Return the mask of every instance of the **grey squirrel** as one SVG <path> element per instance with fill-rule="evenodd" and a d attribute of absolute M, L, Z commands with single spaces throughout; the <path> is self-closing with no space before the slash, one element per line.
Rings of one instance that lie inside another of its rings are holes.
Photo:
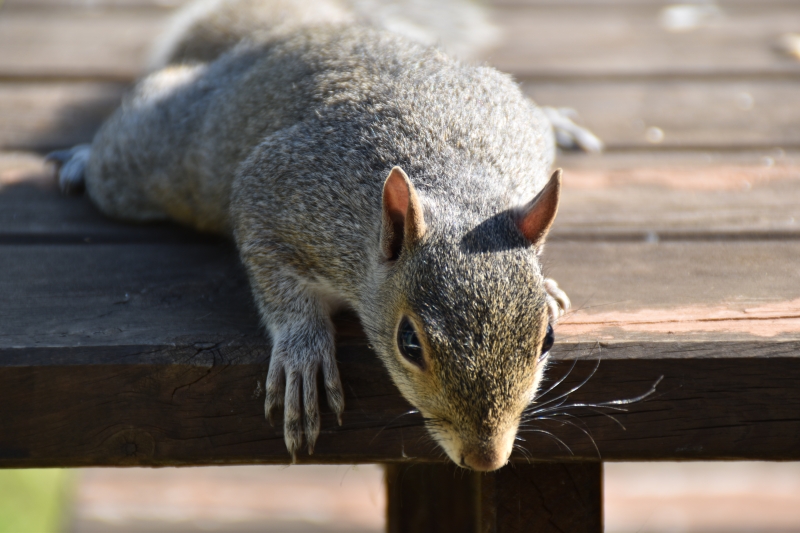
<path fill-rule="evenodd" d="M 552 325 L 570 306 L 567 295 L 542 274 L 539 255 L 558 208 L 562 172 L 550 172 L 555 154 L 555 134 L 545 112 L 525 97 L 511 78 L 489 67 L 464 64 L 440 51 L 361 20 L 292 20 L 292 8 L 273 29 L 262 15 L 289 5 L 278 0 L 215 0 L 194 11 L 160 54 L 166 66 L 142 79 L 88 145 L 52 154 L 63 190 L 84 188 L 95 205 L 108 216 L 131 221 L 174 220 L 204 231 L 233 236 L 247 271 L 260 315 L 273 343 L 264 407 L 269 418 L 283 406 L 284 439 L 294 458 L 305 439 L 311 454 L 320 429 L 317 378 L 321 371 L 329 407 L 342 418 L 344 395 L 335 358 L 331 313 L 344 306 L 356 310 L 369 340 L 403 396 L 422 413 L 430 433 L 456 464 L 481 471 L 495 470 L 508 462 L 523 410 L 533 401 L 554 339 Z M 233 29 L 228 11 L 261 24 L 257 32 L 248 24 Z"/>

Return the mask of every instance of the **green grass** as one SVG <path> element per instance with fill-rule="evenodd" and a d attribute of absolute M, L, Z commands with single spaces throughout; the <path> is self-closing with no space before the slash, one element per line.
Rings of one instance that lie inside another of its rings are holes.
<path fill-rule="evenodd" d="M 62 530 L 66 525 L 64 521 L 73 477 L 70 471 L 59 469 L 16 469 L 12 470 L 0 470 L 0 533 L 56 533 Z"/>

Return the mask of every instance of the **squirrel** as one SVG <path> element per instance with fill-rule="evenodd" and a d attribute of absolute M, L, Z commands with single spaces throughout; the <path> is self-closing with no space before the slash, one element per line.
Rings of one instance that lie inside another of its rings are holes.
<path fill-rule="evenodd" d="M 560 203 L 561 171 L 551 172 L 557 139 L 547 112 L 525 97 L 509 75 L 454 59 L 439 49 L 356 19 L 282 21 L 273 33 L 265 22 L 258 36 L 247 38 L 252 27 L 239 28 L 237 36 L 214 40 L 206 29 L 227 8 L 245 20 L 249 9 L 265 12 L 288 4 L 277 0 L 203 2 L 161 55 L 164 66 L 142 79 L 88 144 L 51 154 L 64 191 L 84 189 L 93 203 L 107 216 L 137 222 L 171 219 L 203 231 L 232 236 L 247 272 L 260 317 L 273 343 L 266 386 L 265 413 L 269 420 L 282 408 L 284 440 L 294 462 L 304 440 L 311 454 L 320 430 L 317 377 L 321 372 L 328 405 L 342 420 L 344 396 L 336 361 L 331 314 L 344 306 L 354 309 L 368 338 L 400 392 L 424 417 L 427 430 L 457 465 L 488 472 L 508 463 L 522 413 L 534 400 L 554 339 L 553 324 L 570 306 L 568 295 L 543 274 L 539 257 Z"/>

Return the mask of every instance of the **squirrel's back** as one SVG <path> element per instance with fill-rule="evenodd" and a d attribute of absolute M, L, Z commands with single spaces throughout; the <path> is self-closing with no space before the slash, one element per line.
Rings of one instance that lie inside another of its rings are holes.
<path fill-rule="evenodd" d="M 341 185 L 371 198 L 380 190 L 387 167 L 402 165 L 422 192 L 432 192 L 441 201 L 483 217 L 530 199 L 546 182 L 555 151 L 551 125 L 510 78 L 491 68 L 463 64 L 430 47 L 422 46 L 387 32 L 357 26 L 304 28 L 266 43 L 243 43 L 210 64 L 169 67 L 146 78 L 95 138 L 86 185 L 94 200 L 111 215 L 137 219 L 170 217 L 205 230 L 229 232 L 228 204 L 231 184 L 238 168 L 258 144 L 273 142 L 276 152 L 272 158 L 291 157 L 286 147 L 300 143 L 313 152 L 313 170 L 293 162 L 292 171 L 299 180 L 324 168 L 338 175 Z M 119 194 L 126 186 L 131 195 Z"/>

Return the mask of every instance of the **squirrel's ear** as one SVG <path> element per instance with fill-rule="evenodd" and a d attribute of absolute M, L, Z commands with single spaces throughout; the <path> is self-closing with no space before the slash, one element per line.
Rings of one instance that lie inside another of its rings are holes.
<path fill-rule="evenodd" d="M 548 183 L 534 199 L 521 209 L 516 222 L 518 228 L 530 243 L 536 246 L 543 244 L 546 236 L 555 219 L 559 203 L 562 171 L 558 168 L 552 175 Z"/>
<path fill-rule="evenodd" d="M 381 246 L 384 255 L 387 260 L 397 260 L 403 247 L 410 248 L 421 240 L 425 233 L 426 227 L 423 215 L 422 206 L 413 185 L 403 170 L 399 167 L 394 167 L 390 172 L 383 186 Z"/>

